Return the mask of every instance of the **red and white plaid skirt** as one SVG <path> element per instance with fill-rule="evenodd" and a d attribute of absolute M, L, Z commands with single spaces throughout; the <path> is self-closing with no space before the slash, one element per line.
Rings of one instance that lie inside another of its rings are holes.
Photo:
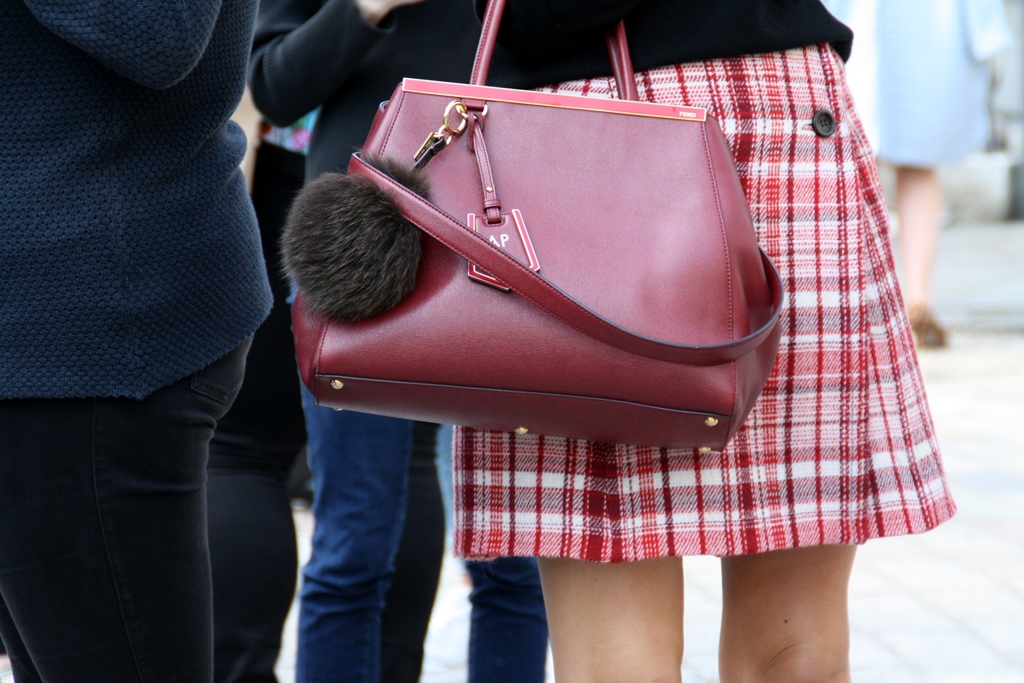
<path fill-rule="evenodd" d="M 727 556 L 822 544 L 858 544 L 875 537 L 923 532 L 951 517 L 956 509 L 947 487 L 910 331 L 895 274 L 886 209 L 870 148 L 846 87 L 843 62 L 826 45 L 784 52 L 664 67 L 637 74 L 641 98 L 656 102 L 706 107 L 717 118 L 731 146 L 761 244 L 782 273 L 787 292 L 781 346 L 774 370 L 750 417 L 725 451 L 718 453 L 598 443 L 540 436 L 462 429 L 454 432 L 455 552 L 460 557 L 543 556 L 614 562 L 696 554 Z M 563 83 L 549 90 L 598 97 L 614 96 L 610 78 Z M 811 120 L 822 109 L 834 115 L 835 134 L 818 136 Z"/>

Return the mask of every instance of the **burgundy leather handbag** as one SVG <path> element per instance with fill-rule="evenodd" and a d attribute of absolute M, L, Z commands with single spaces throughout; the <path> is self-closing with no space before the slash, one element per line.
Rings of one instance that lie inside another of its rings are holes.
<path fill-rule="evenodd" d="M 320 405 L 476 428 L 708 451 L 722 449 L 749 413 L 771 370 L 778 347 L 782 289 L 776 269 L 759 247 L 729 148 L 717 122 L 702 109 L 639 102 L 622 24 L 608 39 L 620 100 L 609 100 L 490 87 L 485 80 L 505 0 L 489 3 L 470 84 L 405 79 L 378 114 L 363 150 L 351 159 L 349 177 L 365 179 L 394 202 L 401 214 L 423 232 L 413 290 L 388 311 L 348 323 L 310 309 L 302 280 L 292 311 L 301 377 Z M 369 153 L 421 170 L 429 182 L 429 201 L 367 161 Z"/>

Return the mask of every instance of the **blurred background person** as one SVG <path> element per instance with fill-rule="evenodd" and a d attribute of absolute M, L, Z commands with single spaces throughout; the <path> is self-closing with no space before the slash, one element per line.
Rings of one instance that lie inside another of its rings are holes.
<path fill-rule="evenodd" d="M 445 529 L 435 458 L 437 426 L 315 406 L 312 395 L 303 391 L 310 467 L 314 480 L 313 513 L 316 521 L 311 560 L 303 570 L 296 680 L 301 683 L 419 680 L 423 646 L 439 575 Z M 255 104 L 271 123 L 286 125 L 313 108 L 322 108 L 311 139 L 306 168 L 306 179 L 346 169 L 350 154 L 363 143 L 379 103 L 387 99 L 403 76 L 466 81 L 481 28 L 470 4 L 459 0 L 265 0 L 261 3 L 249 79 Z M 482 640 L 501 648 L 497 653 L 475 646 L 470 657 L 475 662 L 507 661 L 514 664 L 503 679 L 472 679 L 527 683 L 542 679 L 547 629 L 527 657 L 509 636 Z M 531 599 L 530 580 L 508 575 L 514 581 L 500 589 Z M 540 661 L 539 679 L 521 676 L 521 661 Z M 529 609 L 543 613 L 538 591 Z"/>
<path fill-rule="evenodd" d="M 251 170 L 251 192 L 274 298 L 272 311 L 253 337 L 242 387 L 230 411 L 221 419 L 211 441 L 207 493 L 209 529 L 214 592 L 214 683 L 276 683 L 274 668 L 280 651 L 283 628 L 295 594 L 298 558 L 291 498 L 305 493 L 289 490 L 292 472 L 301 471 L 306 435 L 290 320 L 289 283 L 280 265 L 277 246 L 288 208 L 304 181 L 305 152 L 315 115 L 314 111 L 286 128 L 258 124 L 252 132 L 257 139 Z"/>
<path fill-rule="evenodd" d="M 310 562 L 304 567 L 301 592 L 296 677 L 303 683 L 346 681 L 417 681 L 422 663 L 423 644 L 437 587 L 444 544 L 443 515 L 435 465 L 436 426 L 319 407 L 304 390 L 303 399 L 308 437 L 308 457 L 314 485 L 313 508 L 315 523 Z M 363 140 L 378 103 L 387 98 L 401 76 L 394 73 L 422 60 L 422 54 L 397 50 L 412 34 L 389 12 L 396 2 L 273 0 L 261 4 L 250 74 L 254 102 L 268 120 L 283 126 L 321 106 L 307 158 L 306 177 L 344 169 L 349 155 Z M 415 32 L 420 43 L 436 43 L 444 57 L 452 57 L 456 47 L 464 45 L 456 35 L 441 40 Z M 407 520 L 420 528 L 405 535 L 417 541 L 415 559 L 399 553 Z"/>
<path fill-rule="evenodd" d="M 489 562 L 460 561 L 471 583 L 469 598 L 471 606 L 467 664 L 468 668 L 468 683 L 544 683 L 549 634 L 537 559 L 532 557 L 498 557 Z M 438 466 L 448 528 L 448 539 L 451 543 L 451 522 L 453 518 L 452 425 L 441 425 L 438 434 Z"/>
<path fill-rule="evenodd" d="M 304 461 L 306 433 L 290 318 L 290 285 L 280 264 L 278 243 L 290 203 L 304 183 L 305 156 L 318 111 L 311 112 L 285 128 L 258 121 L 253 127 L 255 142 L 251 173 L 251 190 L 275 298 L 271 314 L 254 336 L 242 388 L 231 410 L 220 422 L 211 444 L 208 493 L 210 541 L 214 588 L 215 683 L 276 683 L 275 666 L 281 648 L 282 632 L 295 592 L 298 560 L 291 502 L 309 504 L 312 494 Z M 409 508 L 414 514 L 406 517 L 381 620 L 382 680 L 416 680 L 419 674 L 423 636 L 430 609 L 412 610 L 419 617 L 410 619 L 408 605 L 432 604 L 437 579 L 434 570 L 423 571 L 424 543 L 428 557 L 434 533 L 420 534 L 421 523 L 431 529 L 444 521 L 431 513 L 431 486 L 437 491 L 432 425 L 420 425 L 424 440 L 410 464 Z"/>
<path fill-rule="evenodd" d="M 1012 39 L 1001 0 L 824 0 L 830 11 L 855 31 L 855 46 L 848 67 L 849 82 L 877 159 L 894 167 L 895 184 L 892 208 L 897 216 L 901 285 L 916 344 L 923 348 L 939 348 L 947 345 L 947 333 L 935 313 L 933 277 L 943 218 L 943 191 L 938 169 L 984 148 L 990 140 L 989 96 L 992 82 L 992 58 L 1008 46 Z"/>

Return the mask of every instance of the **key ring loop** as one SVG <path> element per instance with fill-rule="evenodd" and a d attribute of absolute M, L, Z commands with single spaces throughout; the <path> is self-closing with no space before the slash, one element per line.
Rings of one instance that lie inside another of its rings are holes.
<path fill-rule="evenodd" d="M 457 136 L 461 134 L 465 131 L 469 118 L 467 109 L 464 103 L 458 100 L 453 100 L 446 107 L 443 118 L 444 124 L 444 130 L 451 136 Z M 451 124 L 451 115 L 453 111 L 457 113 L 461 119 L 455 128 Z"/>

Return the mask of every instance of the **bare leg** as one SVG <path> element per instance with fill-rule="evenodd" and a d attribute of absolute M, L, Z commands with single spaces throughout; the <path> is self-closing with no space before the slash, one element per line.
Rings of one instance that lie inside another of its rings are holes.
<path fill-rule="evenodd" d="M 919 345 L 925 347 L 937 347 L 946 346 L 945 332 L 938 324 L 934 317 L 933 306 L 934 295 L 933 290 L 934 270 L 941 228 L 942 186 L 937 171 L 931 168 L 896 166 L 896 208 L 900 223 L 900 238 L 903 267 L 902 285 L 908 311 Z"/>
<path fill-rule="evenodd" d="M 722 683 L 846 683 L 850 681 L 849 658 L 848 585 L 856 546 L 829 545 L 723 559 L 723 620 L 720 644 L 720 671 Z"/>
<path fill-rule="evenodd" d="M 683 576 L 681 558 L 664 558 L 631 563 L 603 564 L 565 559 L 539 558 L 539 565 L 550 631 L 555 673 L 558 683 L 619 683 L 626 681 L 641 683 L 680 683 L 683 643 Z"/>
<path fill-rule="evenodd" d="M 908 306 L 917 304 L 931 306 L 933 302 L 933 272 L 939 240 L 942 198 L 941 182 L 935 169 L 898 166 L 896 170 L 896 208 L 900 223 L 900 238 L 904 268 L 904 291 Z"/>

